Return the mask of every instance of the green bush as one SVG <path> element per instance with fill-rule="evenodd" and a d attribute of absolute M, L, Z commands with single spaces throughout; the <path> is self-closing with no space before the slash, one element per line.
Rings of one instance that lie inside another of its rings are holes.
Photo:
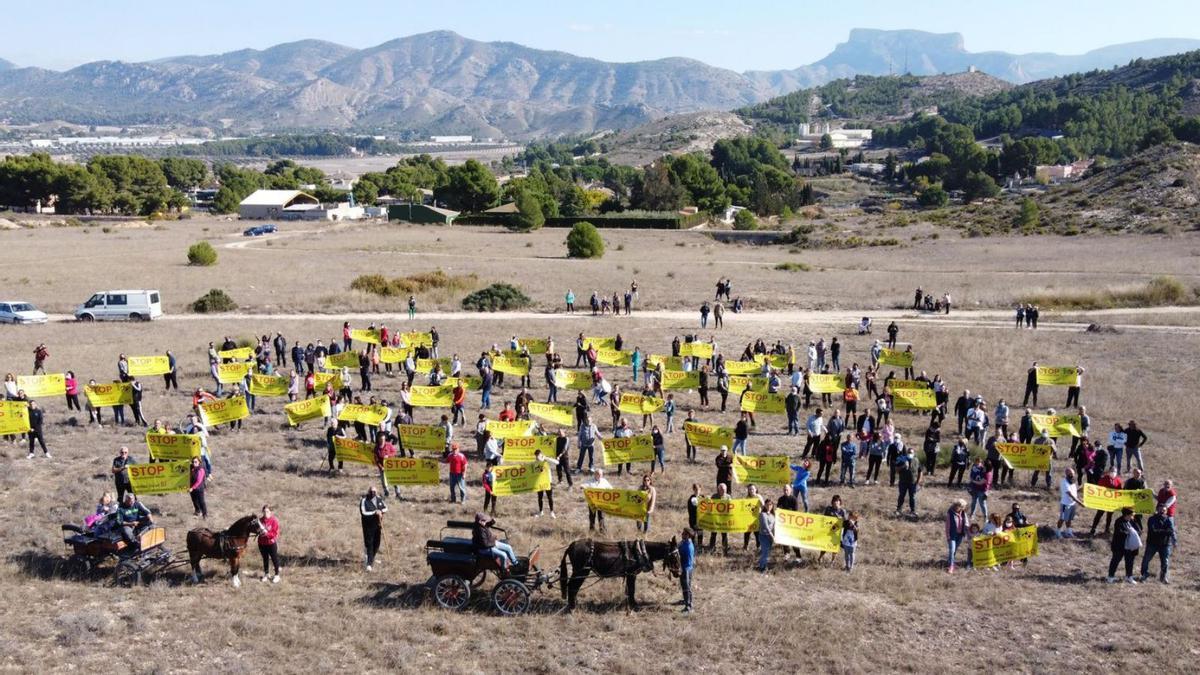
<path fill-rule="evenodd" d="M 805 263 L 797 262 L 782 262 L 775 265 L 773 269 L 780 271 L 806 272 L 811 270 L 811 266 Z"/>
<path fill-rule="evenodd" d="M 923 190 L 918 196 L 917 201 L 919 205 L 928 208 L 940 208 L 946 206 L 949 200 L 949 196 L 940 183 L 936 183 Z"/>
<path fill-rule="evenodd" d="M 529 306 L 532 300 L 517 287 L 506 283 L 496 283 L 467 295 L 461 302 L 463 309 L 478 311 L 494 311 L 518 309 Z"/>
<path fill-rule="evenodd" d="M 605 248 L 603 239 L 597 229 L 590 222 L 580 222 L 573 226 L 566 239 L 569 258 L 602 258 Z"/>
<path fill-rule="evenodd" d="M 215 249 L 206 241 L 201 241 L 190 246 L 187 253 L 187 257 L 189 265 L 200 266 L 207 266 L 216 265 L 218 256 Z"/>
<path fill-rule="evenodd" d="M 510 229 L 527 232 L 539 229 L 545 224 L 545 218 L 539 201 L 529 191 L 522 191 L 517 196 L 515 201 L 518 211 L 510 217 Z"/>
<path fill-rule="evenodd" d="M 758 226 L 757 218 L 748 209 L 739 211 L 734 216 L 733 228 L 736 230 L 756 230 Z"/>
<path fill-rule="evenodd" d="M 197 313 L 205 313 L 224 312 L 236 310 L 238 306 L 229 295 L 220 289 L 212 289 L 191 304 L 192 310 Z"/>
<path fill-rule="evenodd" d="M 478 279 L 476 275 L 449 275 L 439 269 L 434 271 L 414 274 L 406 277 L 388 278 L 380 274 L 361 275 L 352 280 L 350 289 L 385 297 L 404 297 L 438 289 L 467 290 L 478 286 Z"/>

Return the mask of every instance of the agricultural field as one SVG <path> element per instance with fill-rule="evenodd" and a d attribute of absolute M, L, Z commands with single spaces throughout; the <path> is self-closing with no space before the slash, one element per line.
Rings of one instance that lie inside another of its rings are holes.
<path fill-rule="evenodd" d="M 812 487 L 809 500 L 818 511 L 837 493 L 862 518 L 858 566 L 850 575 L 806 552 L 801 563 L 787 562 L 777 547 L 766 575 L 755 571 L 754 543 L 730 534 L 730 555 L 700 555 L 695 577 L 696 613 L 680 614 L 678 583 L 661 570 L 638 578 L 639 613 L 626 613 L 622 582 L 609 579 L 583 589 L 577 611 L 564 616 L 557 588 L 536 596 L 534 611 L 522 617 L 498 617 L 482 599 L 460 614 L 442 610 L 415 590 L 430 577 L 423 546 L 449 519 L 467 520 L 482 505 L 482 464 L 467 426 L 454 431 L 470 458 L 467 505 L 449 504 L 445 486 L 406 488 L 403 500 L 389 499 L 383 548 L 373 572 L 364 572 L 357 498 L 378 480 L 371 467 L 348 464 L 344 474 L 329 476 L 320 422 L 288 428 L 279 398 L 263 398 L 241 431 L 213 430 L 209 521 L 201 524 L 182 493 L 146 498 L 172 550 L 182 550 L 187 529 L 224 526 L 271 503 L 281 522 L 282 583 L 260 583 L 258 551 L 247 551 L 240 590 L 232 587 L 223 563 L 205 560 L 206 582 L 195 586 L 180 572 L 133 589 L 64 575 L 60 522 L 79 522 L 111 484 L 109 464 L 123 444 L 146 460 L 142 428 L 88 425 L 87 414 L 68 412 L 62 398 L 43 399 L 51 459 L 26 459 L 26 446 L 0 439 L 0 668 L 15 671 L 124 668 L 133 671 L 365 671 L 512 672 L 773 670 L 793 663 L 831 672 L 944 671 L 989 665 L 1003 671 L 1119 670 L 1137 673 L 1185 670 L 1200 652 L 1188 619 L 1200 610 L 1200 569 L 1190 552 L 1200 544 L 1190 513 L 1200 470 L 1190 456 L 1200 425 L 1180 389 L 1197 378 L 1200 314 L 1194 305 L 1200 235 L 966 238 L 905 236 L 902 246 L 825 250 L 721 244 L 700 232 L 602 231 L 608 251 L 601 260 L 567 260 L 561 229 L 519 235 L 496 229 L 281 223 L 279 234 L 244 238 L 245 222 L 199 218 L 155 225 L 101 224 L 0 230 L 0 288 L 55 315 L 46 326 L 0 326 L 0 373 L 30 374 L 34 346 L 48 345 L 47 372 L 74 371 L 81 381 L 115 379 L 117 356 L 175 352 L 182 391 L 165 393 L 160 377 L 145 377 L 144 415 L 178 425 L 190 409 L 190 389 L 209 385 L 207 343 L 276 334 L 305 343 L 340 338 L 343 320 L 410 330 L 439 329 L 442 356 L 459 353 L 465 365 L 512 336 L 552 336 L 571 367 L 574 335 L 620 335 L 646 353 L 669 353 L 671 338 L 697 332 L 733 360 L 755 338 L 794 344 L 839 337 L 843 366 L 868 363 L 871 340 L 893 319 L 918 356 L 916 367 L 949 382 L 952 400 L 964 389 L 1010 403 L 1016 419 L 1030 362 L 1085 366 L 1083 398 L 1096 433 L 1135 418 L 1151 439 L 1145 451 L 1149 485 L 1171 478 L 1180 489 L 1179 545 L 1172 559 L 1172 584 L 1107 585 L 1108 539 L 1053 539 L 1059 491 L 1029 488 L 1027 471 L 991 494 L 990 508 L 1003 513 L 1016 501 L 1040 527 L 1040 552 L 1025 568 L 945 574 L 945 509 L 966 491 L 945 486 L 944 466 L 919 491 L 917 518 L 894 516 L 896 490 L 885 485 Z M 577 484 L 555 486 L 556 519 L 537 517 L 534 495 L 502 497 L 496 517 L 520 554 L 540 547 L 543 567 L 555 569 L 568 542 L 588 536 L 587 508 Z M 667 435 L 667 472 L 656 480 L 659 500 L 648 539 L 667 541 L 687 524 L 686 501 L 694 482 L 708 495 L 715 488 L 714 450 L 701 449 L 696 464 L 685 460 L 682 432 Z M 1013 329 L 1010 307 L 1022 299 L 1139 292 L 1164 275 L 1184 289 L 1166 306 L 1044 310 L 1038 331 Z M 158 288 L 167 316 L 149 324 L 83 324 L 63 319 L 93 292 L 108 288 Z M 418 318 L 406 319 L 407 295 L 383 297 L 350 288 L 361 274 L 403 279 L 440 270 L 455 283 L 417 290 Z M 474 314 L 458 308 L 465 293 L 495 282 L 513 283 L 533 300 L 519 313 Z M 798 457 L 804 443 L 786 435 L 783 415 L 760 415 L 748 452 Z M 724 329 L 699 329 L 697 309 L 726 276 L 748 311 L 726 316 Z M 585 306 L 591 292 L 623 292 L 635 278 L 641 292 L 632 317 L 591 317 Z M 917 286 L 955 298 L 951 315 L 919 316 L 907 308 Z M 191 314 L 189 303 L 214 288 L 226 291 L 240 307 L 228 314 Z M 700 407 L 694 391 L 676 397 L 702 421 L 733 426 L 738 414 Z M 214 267 L 187 266 L 185 250 L 205 239 L 219 252 Z M 919 440 L 928 419 L 906 411 L 892 417 L 905 438 Z M 380 374 L 371 394 L 395 402 L 402 378 Z M 608 539 L 637 538 L 633 521 L 609 519 Z M 1042 405 L 1062 406 L 1066 388 L 1042 387 Z M 628 367 L 602 367 L 608 379 L 630 386 Z M 644 466 L 632 477 L 607 474 L 614 487 L 635 488 Z M 492 396 L 495 407 L 517 395 L 511 379 Z M 570 317 L 560 310 L 568 287 L 582 310 Z M 863 315 L 875 317 L 875 336 L 854 334 Z M 434 424 L 442 410 L 418 408 L 415 421 Z M 1081 509 L 1074 530 L 1086 533 L 1094 512 Z M 534 369 L 532 395 L 546 399 L 540 368 Z M 604 437 L 612 432 L 606 409 L 595 414 Z M 476 419 L 480 398 L 470 393 L 466 418 Z M 1056 473 L 1068 465 L 1062 443 Z"/>

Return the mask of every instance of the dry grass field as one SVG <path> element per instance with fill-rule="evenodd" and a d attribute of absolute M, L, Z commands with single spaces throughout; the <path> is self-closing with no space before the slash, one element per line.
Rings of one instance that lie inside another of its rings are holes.
<path fill-rule="evenodd" d="M 107 468 L 119 445 L 146 459 L 140 428 L 90 427 L 57 399 L 44 401 L 52 460 L 26 460 L 24 447 L 0 440 L 0 668 L 14 671 L 87 670 L 312 672 L 317 670 L 479 672 L 773 670 L 796 667 L 825 672 L 946 671 L 985 667 L 1005 671 L 1181 672 L 1200 655 L 1193 618 L 1200 609 L 1200 578 L 1191 503 L 1200 474 L 1190 448 L 1200 429 L 1184 391 L 1196 381 L 1200 337 L 1195 312 L 1120 315 L 1119 333 L 1083 333 L 1078 322 L 1118 323 L 1114 316 L 1073 313 L 1068 326 L 1045 314 L 1040 332 L 1011 330 L 1000 309 L 1021 293 L 1135 285 L 1164 272 L 1196 285 L 1198 237 L 947 239 L 902 248 L 788 253 L 786 249 L 726 246 L 691 232 L 604 232 L 610 251 L 602 261 L 566 261 L 560 230 L 521 235 L 486 230 L 359 225 L 309 233 L 290 223 L 275 238 L 241 238 L 244 223 L 198 220 L 141 228 L 51 228 L 0 232 L 0 289 L 64 314 L 100 287 L 160 287 L 170 318 L 149 325 L 51 323 L 0 329 L 0 372 L 29 373 L 33 346 L 44 341 L 52 352 L 47 369 L 99 380 L 115 377 L 117 354 L 177 353 L 185 394 L 164 394 L 159 378 L 146 378 L 145 415 L 178 422 L 190 407 L 186 389 L 210 383 L 204 354 L 207 341 L 279 332 L 305 342 L 337 337 L 343 314 L 385 312 L 400 326 L 400 305 L 349 291 L 350 279 L 369 272 L 397 276 L 436 269 L 519 283 L 535 301 L 537 312 L 557 311 L 563 291 L 620 290 L 636 275 L 645 308 L 662 311 L 629 318 L 535 315 L 524 318 L 446 314 L 416 320 L 414 329 L 437 321 L 444 355 L 457 351 L 468 363 L 482 348 L 515 334 L 552 335 L 569 351 L 573 334 L 621 334 L 647 352 L 666 352 L 672 336 L 698 330 L 690 310 L 709 297 L 717 276 L 730 276 L 751 309 L 712 334 L 731 358 L 755 337 L 797 343 L 837 335 L 844 344 L 843 363 L 867 361 L 868 339 L 854 335 L 853 316 L 903 304 L 916 285 L 953 294 L 959 306 L 998 310 L 901 320 L 901 340 L 913 342 L 920 368 L 942 375 L 952 386 L 1019 403 L 1028 362 L 1078 363 L 1088 368 L 1083 397 L 1097 431 L 1136 418 L 1152 439 L 1145 454 L 1151 485 L 1172 477 L 1180 487 L 1180 546 L 1172 557 L 1174 584 L 1106 585 L 1107 539 L 1051 540 L 1043 534 L 1040 554 L 1024 569 L 946 575 L 942 519 L 950 500 L 966 493 L 944 487 L 940 473 L 918 494 L 919 519 L 894 518 L 895 492 L 886 486 L 813 488 L 809 498 L 818 509 L 836 492 L 863 517 L 859 567 L 851 574 L 819 564 L 784 565 L 778 550 L 767 575 L 755 573 L 753 550 L 701 557 L 696 574 L 697 613 L 680 615 L 678 584 L 661 572 L 639 578 L 640 614 L 624 612 L 622 583 L 611 579 L 582 590 L 579 611 L 561 616 L 556 592 L 530 616 L 501 618 L 481 604 L 460 615 L 403 601 L 408 591 L 429 577 L 422 546 L 448 518 L 466 518 L 481 506 L 480 459 L 471 455 L 469 504 L 449 505 L 444 487 L 409 489 L 405 501 L 390 500 L 385 543 L 374 573 L 363 572 L 356 498 L 375 481 L 372 470 L 352 465 L 337 478 L 326 475 L 320 426 L 285 427 L 281 399 L 263 399 L 242 432 L 218 429 L 211 438 L 215 478 L 208 492 L 211 525 L 222 526 L 271 502 L 282 522 L 283 583 L 259 584 L 257 551 L 249 551 L 243 588 L 234 590 L 219 565 L 206 560 L 207 583 L 192 586 L 180 574 L 137 589 L 62 577 L 59 523 L 78 520 L 111 485 Z M 556 488 L 557 520 L 535 519 L 533 494 L 502 499 L 498 516 L 519 551 L 542 547 L 544 566 L 555 566 L 565 544 L 588 533 L 582 492 Z M 667 539 L 686 524 L 685 500 L 692 482 L 713 489 L 712 450 L 688 464 L 680 432 L 668 438 L 668 464 L 650 537 Z M 1027 489 L 1027 472 L 1018 472 L 1019 487 L 992 492 L 994 511 L 1018 500 L 1040 525 L 1054 525 L 1058 492 Z M 174 550 L 182 550 L 185 531 L 198 525 L 185 494 L 146 498 Z M 210 288 L 226 288 L 249 315 L 180 318 L 186 304 Z M 761 416 L 750 453 L 800 453 L 781 416 Z M 209 238 L 222 256 L 215 268 L 184 266 L 186 245 Z M 897 427 L 912 439 L 925 428 L 922 417 L 898 413 Z M 635 538 L 633 522 L 610 519 L 610 538 Z M 379 376 L 375 394 L 394 400 L 400 380 Z M 422 309 L 454 310 L 459 298 L 419 299 Z M 732 425 L 736 414 L 697 410 L 699 419 Z M 806 261 L 814 272 L 775 271 L 775 262 Z M 1043 387 L 1044 402 L 1061 406 L 1066 390 Z M 609 476 L 616 487 L 634 487 L 636 478 Z M 438 411 L 417 409 L 417 421 L 434 422 Z M 1075 529 L 1086 531 L 1092 512 L 1082 510 Z M 624 385 L 628 369 L 605 369 Z M 535 397 L 546 394 L 535 375 Z M 479 405 L 471 395 L 468 420 Z"/>

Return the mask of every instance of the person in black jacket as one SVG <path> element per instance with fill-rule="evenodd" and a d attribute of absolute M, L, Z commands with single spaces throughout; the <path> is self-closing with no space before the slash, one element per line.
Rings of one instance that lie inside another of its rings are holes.
<path fill-rule="evenodd" d="M 1025 388 L 1024 398 L 1022 406 L 1029 406 L 1031 395 L 1034 408 L 1037 406 L 1038 389 L 1037 376 L 1037 362 L 1035 361 L 1027 372 L 1027 378 Z"/>
<path fill-rule="evenodd" d="M 957 399 L 954 408 L 957 421 L 957 434 L 962 435 L 964 431 L 964 425 L 966 421 L 967 414 L 974 406 L 974 399 L 972 398 L 969 390 L 964 390 L 963 394 Z"/>
<path fill-rule="evenodd" d="M 48 450 L 43 436 L 44 413 L 35 400 L 28 401 L 28 418 L 30 430 L 27 434 L 29 451 L 28 452 L 28 458 L 32 459 L 35 455 L 34 451 L 35 443 L 39 444 L 46 460 L 52 457 Z"/>
<path fill-rule="evenodd" d="M 373 485 L 360 500 L 360 515 L 363 534 L 365 557 L 365 571 L 372 572 L 374 560 L 382 542 L 383 533 L 382 526 L 382 517 L 388 510 L 384 500 L 377 493 L 376 489 Z"/>
<path fill-rule="evenodd" d="M 1141 546 L 1141 526 L 1133 518 L 1134 512 L 1132 508 L 1125 507 L 1115 525 L 1111 545 L 1112 554 L 1108 569 L 1107 582 L 1112 583 L 1118 581 L 1115 576 L 1118 565 L 1123 559 L 1126 573 L 1125 581 L 1132 584 L 1138 583 L 1133 575 L 1133 569 L 1134 561 Z"/>
<path fill-rule="evenodd" d="M 1169 559 L 1172 547 L 1176 544 L 1176 533 L 1172 521 L 1166 514 L 1166 504 L 1158 504 L 1154 515 L 1150 517 L 1147 523 L 1146 550 L 1141 565 L 1141 578 L 1143 582 L 1149 579 L 1149 565 L 1155 555 L 1159 556 L 1160 569 L 1159 578 L 1161 582 L 1165 584 L 1169 583 L 1168 574 Z"/>

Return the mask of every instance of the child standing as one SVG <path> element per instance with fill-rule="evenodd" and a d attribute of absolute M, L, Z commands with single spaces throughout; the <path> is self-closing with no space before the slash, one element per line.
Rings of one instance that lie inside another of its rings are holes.
<path fill-rule="evenodd" d="M 858 515 L 856 511 L 851 511 L 843 523 L 843 530 L 841 540 L 841 546 L 844 556 L 846 572 L 851 572 L 855 566 L 856 558 L 856 551 L 859 537 L 858 520 Z"/>

